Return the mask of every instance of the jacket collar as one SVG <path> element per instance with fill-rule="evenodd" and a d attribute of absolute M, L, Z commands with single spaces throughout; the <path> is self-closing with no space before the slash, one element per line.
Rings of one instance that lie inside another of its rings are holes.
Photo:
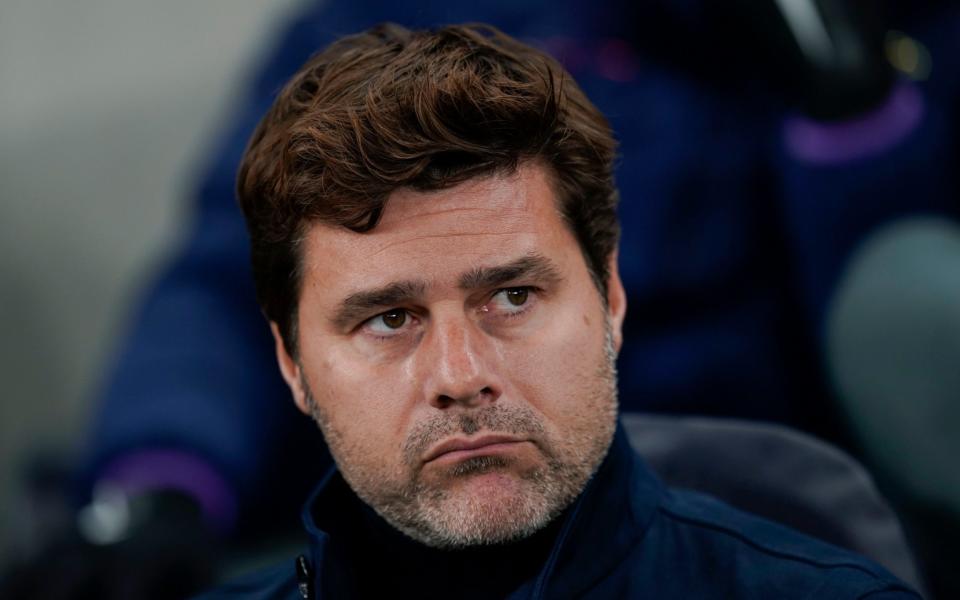
<path fill-rule="evenodd" d="M 567 594 L 577 595 L 612 571 L 636 545 L 647 529 L 659 505 L 664 487 L 634 452 L 622 427 L 619 423 L 609 451 L 597 472 L 571 507 L 565 511 L 558 535 L 548 558 L 533 583 L 531 598 L 550 597 L 549 589 L 563 590 Z M 335 467 L 321 481 L 306 504 L 303 514 L 304 525 L 310 538 L 309 560 L 318 598 L 342 597 L 346 589 L 346 574 L 351 571 L 329 534 L 318 525 L 314 514 L 338 514 L 346 484 Z M 350 491 L 350 501 L 358 501 Z"/>
<path fill-rule="evenodd" d="M 636 546 L 647 530 L 660 504 L 664 491 L 664 486 L 635 453 L 622 426 L 618 423 L 617 430 L 607 456 L 598 471 L 566 516 L 567 520 L 553 548 L 554 560 L 549 561 L 542 571 L 533 597 L 579 597 L 590 587 L 614 570 Z"/>

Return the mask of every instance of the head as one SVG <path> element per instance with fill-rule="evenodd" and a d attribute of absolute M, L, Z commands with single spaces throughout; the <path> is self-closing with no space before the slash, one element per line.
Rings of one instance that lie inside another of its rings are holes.
<path fill-rule="evenodd" d="M 615 146 L 607 122 L 555 60 L 490 28 L 470 25 L 416 33 L 397 26 L 383 26 L 336 42 L 304 65 L 282 92 L 254 134 L 240 167 L 238 191 L 250 234 L 258 298 L 275 334 L 278 363 L 300 409 L 316 418 L 342 474 L 354 491 L 398 529 L 429 545 L 450 547 L 495 543 L 522 537 L 545 526 L 577 496 L 605 455 L 614 431 L 616 406 L 615 359 L 626 302 L 616 267 L 618 228 L 612 170 Z"/>

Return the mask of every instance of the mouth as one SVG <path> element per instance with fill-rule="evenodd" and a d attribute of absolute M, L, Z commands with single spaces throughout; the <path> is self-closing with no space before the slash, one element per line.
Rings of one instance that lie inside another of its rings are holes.
<path fill-rule="evenodd" d="M 427 463 L 435 461 L 448 462 L 455 462 L 480 456 L 504 453 L 512 451 L 521 445 L 529 442 L 528 440 L 504 435 L 485 435 L 474 438 L 459 438 L 447 440 L 433 447 L 427 454 L 423 462 Z"/>

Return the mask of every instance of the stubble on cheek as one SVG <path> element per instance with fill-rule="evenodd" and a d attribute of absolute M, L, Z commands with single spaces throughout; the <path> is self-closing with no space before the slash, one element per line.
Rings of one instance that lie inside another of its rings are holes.
<path fill-rule="evenodd" d="M 320 427 L 343 478 L 359 497 L 392 525 L 412 538 L 429 546 L 450 548 L 497 542 L 531 533 L 556 513 L 546 501 L 557 496 L 557 479 L 576 479 L 548 439 L 540 417 L 529 407 L 493 404 L 468 414 L 439 414 L 416 425 L 404 441 L 396 457 L 373 456 L 369 448 L 348 439 L 313 398 L 308 395 L 311 414 Z M 471 435 L 481 431 L 511 435 L 532 441 L 534 448 L 518 457 L 500 455 L 475 457 L 442 467 L 423 462 L 423 458 L 436 443 L 456 434 Z M 492 479 L 481 481 L 474 478 L 492 473 Z M 573 496 L 578 490 L 568 489 L 560 495 Z M 503 525 L 511 522 L 515 524 L 505 529 Z"/>
<path fill-rule="evenodd" d="M 496 403 L 464 413 L 438 413 L 415 425 L 392 456 L 377 455 L 377 445 L 362 435 L 347 436 L 339 423 L 334 423 L 311 395 L 304 382 L 311 414 L 321 429 L 344 479 L 359 497 L 397 529 L 428 546 L 452 548 L 497 543 L 524 537 L 545 526 L 575 499 L 599 465 L 609 448 L 616 422 L 616 377 L 612 339 L 608 330 L 603 353 L 593 365 L 583 365 L 564 394 L 567 407 L 557 430 L 548 431 L 542 415 L 526 405 Z M 454 434 L 469 436 L 481 431 L 511 435 L 533 441 L 533 454 L 480 456 L 441 468 L 422 461 L 431 447 Z M 473 477 L 493 473 L 486 481 Z M 350 431 L 358 432 L 356 423 Z"/>
<path fill-rule="evenodd" d="M 388 487 L 387 482 L 401 481 L 407 476 L 402 464 L 390 460 L 387 456 L 378 455 L 377 451 L 369 443 L 371 436 L 349 436 L 344 434 L 345 429 L 330 416 L 317 400 L 302 374 L 301 368 L 301 384 L 305 394 L 310 416 L 319 427 L 330 452 L 342 476 L 354 491 L 371 487 Z"/>

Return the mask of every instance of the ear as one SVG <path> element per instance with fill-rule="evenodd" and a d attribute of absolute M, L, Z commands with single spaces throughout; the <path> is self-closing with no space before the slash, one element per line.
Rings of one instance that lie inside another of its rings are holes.
<path fill-rule="evenodd" d="M 622 328 L 627 306 L 627 298 L 618 270 L 618 253 L 616 249 L 611 253 L 608 263 L 607 299 L 608 320 L 615 349 L 619 354 L 622 344 L 623 338 Z"/>
<path fill-rule="evenodd" d="M 275 344 L 275 352 L 280 370 L 284 380 L 290 389 L 295 403 L 301 412 L 310 415 L 310 408 L 303 382 L 303 376 L 299 363 L 288 353 L 276 323 L 271 320 L 270 325 Z"/>

